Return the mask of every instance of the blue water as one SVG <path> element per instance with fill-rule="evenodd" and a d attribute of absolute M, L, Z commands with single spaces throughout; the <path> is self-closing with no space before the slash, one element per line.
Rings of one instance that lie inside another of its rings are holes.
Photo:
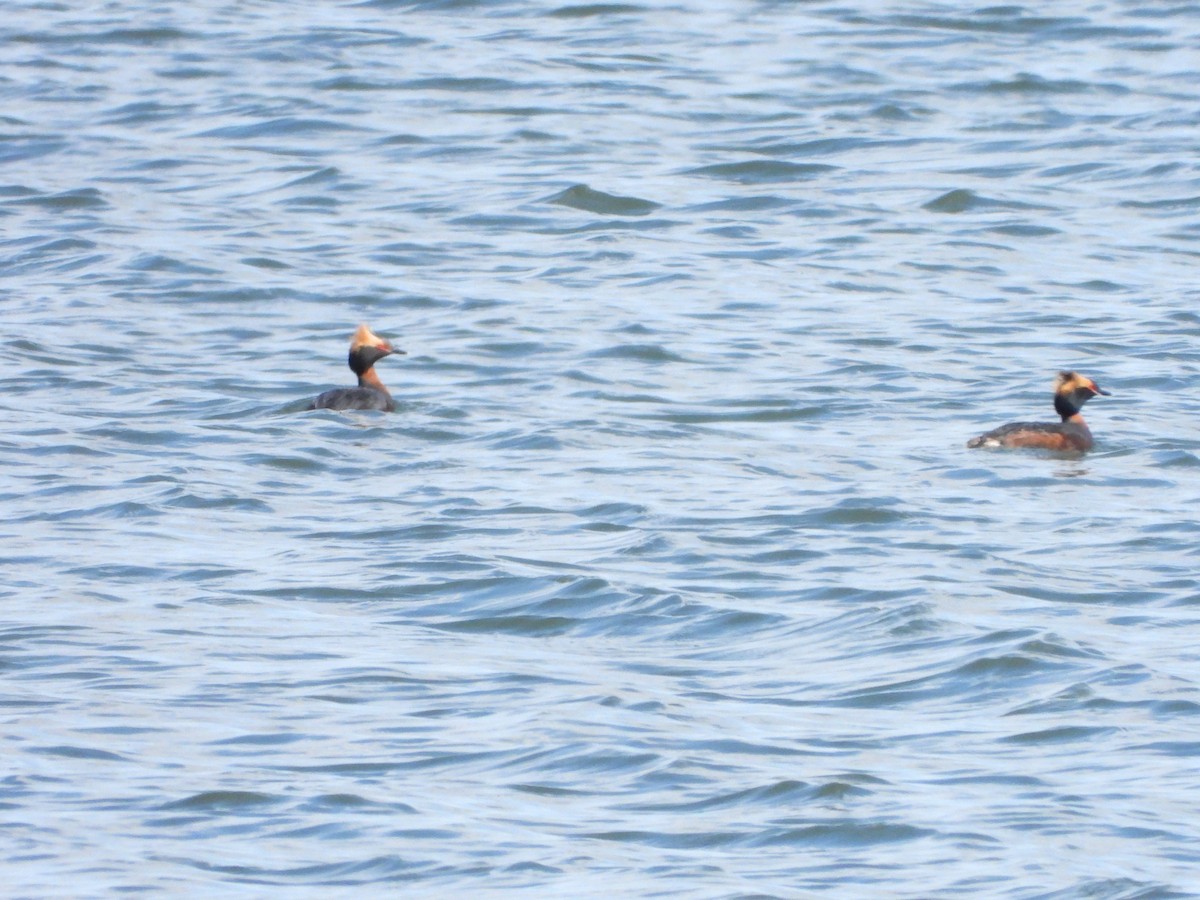
<path fill-rule="evenodd" d="M 7 763 L 0 778 L 6 896 L 172 895 L 649 897 L 1148 898 L 1200 896 L 1199 577 L 1200 218 L 1198 6 L 1102 2 L 1079 8 L 928 4 L 865 10 L 825 3 L 535 4 L 385 1 L 331 4 L 9 3 L 0 27 L 0 274 L 5 432 L 0 438 L 0 712 Z M 1113 391 L 1084 410 L 1098 445 L 1086 458 L 966 450 L 970 436 L 1013 419 L 1051 419 L 1050 382 L 1069 367 Z M 351 383 L 346 342 L 363 320 L 406 352 L 377 366 L 399 403 L 396 414 L 305 412 L 317 392 Z"/>

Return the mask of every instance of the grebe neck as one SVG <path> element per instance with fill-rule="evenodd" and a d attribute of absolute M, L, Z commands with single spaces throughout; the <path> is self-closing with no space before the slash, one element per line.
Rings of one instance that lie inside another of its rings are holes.
<path fill-rule="evenodd" d="M 377 375 L 372 366 L 358 376 L 358 385 L 361 387 L 368 387 L 379 391 L 390 397 L 390 393 Z"/>
<path fill-rule="evenodd" d="M 1079 415 L 1080 409 L 1065 395 L 1060 393 L 1055 395 L 1054 400 L 1054 407 L 1064 422 L 1070 420 Z"/>

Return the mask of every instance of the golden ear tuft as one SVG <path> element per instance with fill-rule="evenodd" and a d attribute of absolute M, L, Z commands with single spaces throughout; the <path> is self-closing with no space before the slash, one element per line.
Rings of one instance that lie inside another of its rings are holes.
<path fill-rule="evenodd" d="M 368 325 L 363 322 L 352 337 L 351 346 L 352 351 L 361 347 L 367 346 L 391 349 L 389 342 L 372 332 Z"/>

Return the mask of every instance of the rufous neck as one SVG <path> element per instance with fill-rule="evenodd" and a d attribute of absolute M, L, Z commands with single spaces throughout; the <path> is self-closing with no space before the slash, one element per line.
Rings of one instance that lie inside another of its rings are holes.
<path fill-rule="evenodd" d="M 358 382 L 359 386 L 372 388 L 390 396 L 390 393 L 381 381 L 375 371 L 372 367 L 358 377 Z"/>

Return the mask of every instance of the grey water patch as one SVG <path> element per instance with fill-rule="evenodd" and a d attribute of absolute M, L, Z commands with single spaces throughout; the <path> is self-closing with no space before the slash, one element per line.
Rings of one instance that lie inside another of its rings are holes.
<path fill-rule="evenodd" d="M 812 180 L 835 171 L 839 168 L 833 165 L 814 163 L 796 163 L 780 160 L 766 160 L 729 163 L 719 163 L 688 170 L 683 174 L 712 178 L 747 185 L 782 183 Z"/>
<path fill-rule="evenodd" d="M 1054 227 L 1031 224 L 1014 224 L 994 226 L 988 230 L 998 234 L 1013 237 L 1029 237 L 1034 238 L 1051 237 L 1061 233 L 1060 229 Z"/>
<path fill-rule="evenodd" d="M 584 3 L 561 6 L 547 13 L 550 17 L 568 19 L 644 14 L 650 10 L 641 4 L 609 3 Z"/>
<path fill-rule="evenodd" d="M 194 137 L 203 138 L 218 138 L 240 140 L 274 137 L 315 135 L 333 132 L 369 130 L 364 127 L 327 119 L 284 116 L 265 121 L 242 125 L 230 125 L 199 132 Z"/>
<path fill-rule="evenodd" d="M 955 86 L 956 91 L 997 95 L 1011 94 L 1050 95 L 1093 93 L 1120 95 L 1128 93 L 1128 88 L 1111 82 L 1099 83 L 1088 82 L 1074 79 L 1049 79 L 1030 73 L 1022 73 L 1011 79 L 961 83 Z"/>
<path fill-rule="evenodd" d="M 683 357 L 660 344 L 650 343 L 632 343 L 615 345 L 591 352 L 588 356 L 595 359 L 610 359 L 627 360 L 655 364 L 683 363 L 688 361 Z"/>
<path fill-rule="evenodd" d="M 603 215 L 634 216 L 645 216 L 660 208 L 660 204 L 636 197 L 618 196 L 595 190 L 585 185 L 575 185 L 549 198 L 546 202 Z"/>
<path fill-rule="evenodd" d="M 1005 210 L 1038 210 L 1047 208 L 1023 202 L 986 197 L 967 189 L 956 189 L 947 192 L 924 204 L 922 208 L 932 212 L 956 214 L 967 212 Z"/>
<path fill-rule="evenodd" d="M 36 206 L 52 212 L 68 212 L 84 210 L 104 210 L 110 207 L 100 189 L 86 187 L 50 194 L 34 191 L 25 192 L 19 199 L 1 201 L 7 205 Z"/>

